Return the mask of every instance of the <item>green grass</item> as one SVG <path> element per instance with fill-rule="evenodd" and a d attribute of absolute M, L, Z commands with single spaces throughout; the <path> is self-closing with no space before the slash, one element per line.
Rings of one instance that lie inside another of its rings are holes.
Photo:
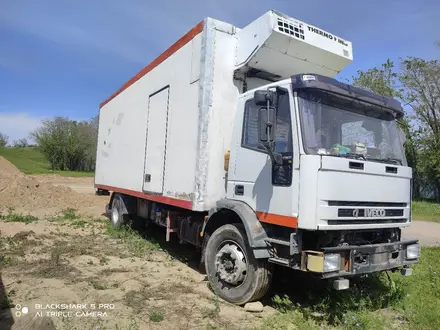
<path fill-rule="evenodd" d="M 15 214 L 17 213 L 8 212 L 10 213 L 5 214 L 1 214 L 0 212 L 0 220 L 6 222 L 22 222 L 26 224 L 27 224 L 38 221 L 38 218 L 35 217 L 31 215 Z"/>
<path fill-rule="evenodd" d="M 90 280 L 90 285 L 96 290 L 106 290 L 107 288 L 108 287 L 104 284 L 97 282 L 99 281 L 93 280 L 91 282 Z"/>
<path fill-rule="evenodd" d="M 26 147 L 24 148 L 0 148 L 0 156 L 2 156 L 12 163 L 14 165 L 21 171 L 26 174 L 58 174 L 63 176 L 76 177 L 90 177 L 94 176 L 94 172 L 66 171 L 50 170 L 49 163 L 41 152 L 35 147 Z"/>
<path fill-rule="evenodd" d="M 262 329 L 290 329 L 291 324 L 295 324 L 296 329 L 374 329 L 418 329 L 423 330 L 440 329 L 440 266 L 438 262 L 440 258 L 440 247 L 422 249 L 422 256 L 419 264 L 414 266 L 414 275 L 409 277 L 402 277 L 398 272 L 390 274 L 391 282 L 385 273 L 371 276 L 351 282 L 351 288 L 346 291 L 335 291 L 327 287 L 321 287 L 310 281 L 300 282 L 291 281 L 292 289 L 289 295 L 275 295 L 270 302 L 280 313 L 266 319 Z"/>
<path fill-rule="evenodd" d="M 420 264 L 414 267 L 414 271 L 415 275 L 408 282 L 405 288 L 407 292 L 402 304 L 402 308 L 408 323 L 412 329 L 440 329 L 440 266 L 439 262 L 440 258 L 440 248 L 423 248 Z"/>
<path fill-rule="evenodd" d="M 439 222 L 440 224 L 440 205 L 439 203 L 424 201 L 413 201 L 412 206 L 412 218 L 415 220 L 428 221 Z"/>
<path fill-rule="evenodd" d="M 133 257 L 143 257 L 151 253 L 151 252 L 160 250 L 160 244 L 152 237 L 146 237 L 144 233 L 137 231 L 127 224 L 124 225 L 119 228 L 114 228 L 110 222 L 103 219 L 88 219 L 88 221 L 80 216 L 75 209 L 69 208 L 62 210 L 57 216 L 46 218 L 47 221 L 57 223 L 70 225 L 75 228 L 84 228 L 91 222 L 96 223 L 101 222 L 105 223 L 106 234 L 113 238 L 118 239 L 120 243 L 124 243 Z M 34 216 L 15 213 L 14 209 L 9 209 L 7 213 L 0 213 L 0 221 L 7 222 L 21 222 L 27 224 L 41 220 Z M 101 258 L 100 263 L 104 264 L 109 260 Z"/>
<path fill-rule="evenodd" d="M 201 313 L 203 318 L 207 318 L 211 319 L 211 320 L 219 317 L 220 311 L 220 302 L 219 297 L 217 294 L 214 296 L 213 303 L 214 301 L 214 306 L 213 308 L 209 307 L 204 307 L 201 309 Z"/>
<path fill-rule="evenodd" d="M 163 313 L 160 311 L 152 311 L 149 316 L 150 321 L 155 322 L 159 322 L 163 321 L 164 317 Z"/>
<path fill-rule="evenodd" d="M 71 225 L 75 227 L 84 227 L 86 222 L 85 220 L 80 219 L 80 216 L 76 213 L 76 209 L 68 208 L 63 210 L 56 216 L 47 219 L 48 221 L 53 222 L 66 222 L 70 221 Z M 33 215 L 27 214 L 15 213 L 14 209 L 12 208 L 5 214 L 0 213 L 0 220 L 6 222 L 21 222 L 27 224 L 41 220 Z"/>
<path fill-rule="evenodd" d="M 107 222 L 106 227 L 106 232 L 110 237 L 115 238 L 120 240 L 127 245 L 128 249 L 132 256 L 141 258 L 147 255 L 153 251 L 160 250 L 160 245 L 152 238 L 147 239 L 139 232 L 134 229 L 128 225 L 124 225 L 119 228 L 114 228 L 110 222 Z"/>

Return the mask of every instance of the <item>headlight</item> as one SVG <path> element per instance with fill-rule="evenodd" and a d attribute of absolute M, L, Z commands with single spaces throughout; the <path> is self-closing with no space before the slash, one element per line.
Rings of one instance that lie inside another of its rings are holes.
<path fill-rule="evenodd" d="M 420 257 L 420 245 L 418 244 L 411 244 L 413 245 L 408 245 L 406 251 L 406 258 L 409 259 L 416 259 Z"/>
<path fill-rule="evenodd" d="M 340 255 L 338 254 L 326 254 L 328 255 L 324 255 L 324 263 L 323 272 L 332 272 L 340 270 Z"/>

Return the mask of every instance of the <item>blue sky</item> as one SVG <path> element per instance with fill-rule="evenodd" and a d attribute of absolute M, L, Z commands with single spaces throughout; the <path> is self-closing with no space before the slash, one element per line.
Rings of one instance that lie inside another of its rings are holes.
<path fill-rule="evenodd" d="M 100 103 L 131 77 L 205 17 L 209 16 L 243 27 L 268 10 L 274 9 L 314 25 L 353 42 L 354 61 L 338 78 L 350 78 L 359 69 L 367 69 L 381 64 L 388 58 L 397 61 L 399 57 L 410 55 L 437 60 L 440 56 L 440 48 L 435 46 L 435 41 L 440 39 L 440 0 L 372 0 L 368 1 L 346 0 L 329 1 L 259 0 L 189 0 L 183 1 L 171 0 L 152 1 L 142 0 L 37 0 L 0 0 L 0 131 L 9 135 L 13 139 L 24 137 L 37 126 L 42 119 L 60 115 L 76 119 L 87 119 L 97 114 Z"/>

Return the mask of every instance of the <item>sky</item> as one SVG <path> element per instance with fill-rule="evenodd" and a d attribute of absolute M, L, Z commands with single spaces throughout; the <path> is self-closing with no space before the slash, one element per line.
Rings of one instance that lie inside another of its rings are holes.
<path fill-rule="evenodd" d="M 434 44 L 440 39 L 440 0 L 434 0 L 336 0 L 332 1 L 258 0 L 124 0 L 13 0 L 0 0 L 0 131 L 10 136 L 10 141 L 25 137 L 40 124 L 41 120 L 63 115 L 77 120 L 90 118 L 98 114 L 100 103 L 204 18 L 209 16 L 242 28 L 272 8 L 353 42 L 354 60 L 337 78 L 350 79 L 359 70 L 365 70 L 384 63 L 388 57 L 398 63 L 399 57 L 414 56 L 430 59 L 440 59 L 440 48 Z"/>

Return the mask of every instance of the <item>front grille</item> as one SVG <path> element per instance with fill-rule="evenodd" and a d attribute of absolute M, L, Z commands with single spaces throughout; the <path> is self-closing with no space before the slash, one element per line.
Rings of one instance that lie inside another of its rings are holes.
<path fill-rule="evenodd" d="M 401 217 L 405 214 L 403 209 L 385 209 L 385 217 Z M 356 217 L 354 214 L 355 209 L 350 209 L 340 208 L 342 209 L 338 209 L 338 217 Z M 365 217 L 365 209 L 358 209 L 358 212 L 357 217 Z"/>
<path fill-rule="evenodd" d="M 374 202 L 354 201 L 328 201 L 328 205 L 331 206 L 360 207 L 407 207 L 407 203 L 382 202 Z"/>
<path fill-rule="evenodd" d="M 367 220 L 361 219 L 363 220 L 328 220 L 328 225 L 348 225 L 377 224 L 388 224 L 405 223 L 409 220 L 407 219 L 381 219 Z"/>

